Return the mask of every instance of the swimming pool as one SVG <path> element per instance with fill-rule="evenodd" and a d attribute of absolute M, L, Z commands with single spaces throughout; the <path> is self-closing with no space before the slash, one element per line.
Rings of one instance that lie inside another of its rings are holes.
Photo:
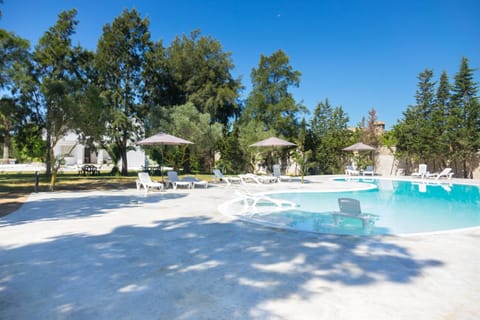
<path fill-rule="evenodd" d="M 332 192 L 300 191 L 269 193 L 268 197 L 292 201 L 298 204 L 298 208 L 277 210 L 261 210 L 257 212 L 250 212 L 242 214 L 242 218 L 254 222 L 276 227 L 325 233 L 363 235 L 388 234 L 406 234 L 445 231 L 480 226 L 480 190 L 478 186 L 435 182 L 433 181 L 412 181 L 377 179 L 360 179 L 357 181 L 371 184 L 373 188 L 367 190 Z M 371 228 L 364 229 L 358 219 L 346 219 L 336 226 L 330 213 L 338 210 L 338 197 L 348 197 L 357 199 L 361 201 L 362 212 L 378 215 L 379 218 Z"/>

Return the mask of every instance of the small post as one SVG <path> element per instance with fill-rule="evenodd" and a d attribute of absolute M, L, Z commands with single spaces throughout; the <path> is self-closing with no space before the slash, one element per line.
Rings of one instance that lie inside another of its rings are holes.
<path fill-rule="evenodd" d="M 37 170 L 35 173 L 35 179 L 34 192 L 36 193 L 38 192 L 39 180 L 39 173 Z"/>

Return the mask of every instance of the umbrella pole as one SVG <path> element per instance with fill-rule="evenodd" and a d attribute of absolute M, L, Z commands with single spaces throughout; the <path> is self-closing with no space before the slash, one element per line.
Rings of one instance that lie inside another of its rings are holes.
<path fill-rule="evenodd" d="M 164 182 L 164 178 L 162 168 L 163 168 L 164 158 L 164 145 L 161 145 L 161 157 L 160 172 L 162 183 Z"/>
<path fill-rule="evenodd" d="M 274 148 L 272 145 L 271 156 L 271 164 L 270 173 L 274 174 L 273 173 L 274 159 Z"/>

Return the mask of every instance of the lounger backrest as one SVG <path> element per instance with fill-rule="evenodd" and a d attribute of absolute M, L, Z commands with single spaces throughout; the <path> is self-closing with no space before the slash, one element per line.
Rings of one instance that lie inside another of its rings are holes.
<path fill-rule="evenodd" d="M 219 169 L 213 169 L 213 173 L 216 177 L 221 178 L 223 178 L 223 175 Z"/>
<path fill-rule="evenodd" d="M 176 171 L 168 171 L 167 174 L 170 181 L 175 182 L 179 181 L 178 175 Z"/>
<path fill-rule="evenodd" d="M 141 183 L 151 183 L 151 179 L 149 175 L 149 173 L 145 172 L 139 172 L 138 175 L 139 179 Z"/>
<path fill-rule="evenodd" d="M 280 167 L 277 163 L 276 165 L 273 165 L 273 176 L 278 177 L 280 177 L 281 176 Z"/>
<path fill-rule="evenodd" d="M 427 165 L 425 164 L 420 164 L 419 167 L 419 171 L 417 171 L 421 174 L 423 174 L 427 172 Z"/>
<path fill-rule="evenodd" d="M 445 176 L 449 174 L 452 169 L 450 168 L 446 168 L 438 175 L 441 176 Z"/>
<path fill-rule="evenodd" d="M 373 171 L 374 170 L 373 166 L 370 165 L 366 166 L 365 172 L 366 171 Z"/>
<path fill-rule="evenodd" d="M 355 215 L 360 215 L 361 213 L 360 201 L 356 199 L 348 198 L 338 198 L 338 200 L 340 212 L 347 213 Z"/>

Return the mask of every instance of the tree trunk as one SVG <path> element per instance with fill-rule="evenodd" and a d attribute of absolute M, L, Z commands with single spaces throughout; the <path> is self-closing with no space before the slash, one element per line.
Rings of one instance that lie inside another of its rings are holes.
<path fill-rule="evenodd" d="M 9 158 L 9 153 L 8 140 L 8 136 L 9 135 L 5 136 L 5 142 L 3 144 L 3 164 L 8 164 Z"/>
<path fill-rule="evenodd" d="M 62 162 L 60 159 L 59 161 L 55 161 L 52 163 L 52 167 L 50 179 L 50 183 L 49 188 L 51 192 L 53 192 L 55 187 L 56 179 L 58 172 L 62 163 Z"/>
<path fill-rule="evenodd" d="M 49 177 L 51 176 L 51 164 L 52 154 L 51 139 L 50 134 L 47 133 L 46 142 L 46 157 L 45 161 L 46 167 L 46 176 Z"/>
<path fill-rule="evenodd" d="M 2 116 L 2 120 L 6 134 L 5 134 L 3 146 L 3 162 L 4 164 L 8 164 L 9 158 L 9 145 L 10 135 L 9 137 L 10 127 L 9 122 L 8 122 L 6 117 Z"/>
<path fill-rule="evenodd" d="M 186 147 L 184 153 L 183 170 L 183 174 L 191 173 L 190 172 L 190 151 L 188 147 Z"/>
<path fill-rule="evenodd" d="M 50 177 L 50 181 L 49 188 L 50 192 L 53 192 L 54 190 L 56 179 L 57 174 L 57 170 L 53 170 L 53 171 Z"/>
<path fill-rule="evenodd" d="M 122 145 L 121 152 L 122 165 L 121 174 L 122 176 L 126 176 L 128 175 L 128 171 L 127 154 L 127 150 Z"/>

